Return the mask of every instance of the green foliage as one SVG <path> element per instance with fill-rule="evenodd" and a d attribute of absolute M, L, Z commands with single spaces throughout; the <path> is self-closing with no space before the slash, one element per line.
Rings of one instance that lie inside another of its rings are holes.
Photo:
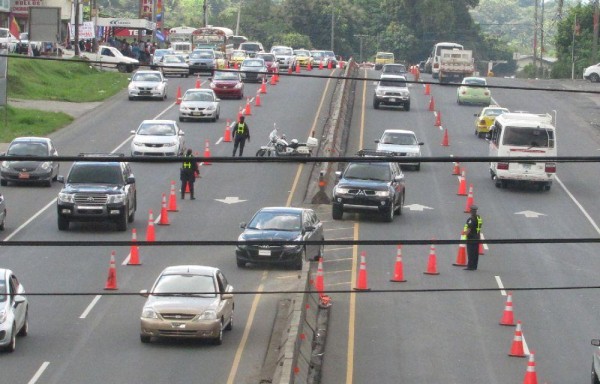
<path fill-rule="evenodd" d="M 73 121 L 73 118 L 67 114 L 34 110 L 15 108 L 9 106 L 0 108 L 0 142 L 11 142 L 15 137 L 26 136 L 45 136 L 67 125 Z"/>
<path fill-rule="evenodd" d="M 583 70 L 588 66 L 599 61 L 598 56 L 598 51 L 596 57 L 592 57 L 593 33 L 593 4 L 578 5 L 569 9 L 567 14 L 563 16 L 562 21 L 558 24 L 557 33 L 555 40 L 555 45 L 558 61 L 553 67 L 552 72 L 552 77 L 561 78 L 570 78 L 572 65 L 574 62 L 574 70 L 575 78 L 582 78 Z M 574 33 L 575 27 L 575 19 L 580 27 L 580 34 Z"/>
<path fill-rule="evenodd" d="M 311 49 L 313 48 L 311 44 L 310 40 L 308 36 L 297 33 L 286 33 L 284 34 L 280 34 L 274 38 L 273 45 L 282 45 L 296 48 L 300 48 Z"/>

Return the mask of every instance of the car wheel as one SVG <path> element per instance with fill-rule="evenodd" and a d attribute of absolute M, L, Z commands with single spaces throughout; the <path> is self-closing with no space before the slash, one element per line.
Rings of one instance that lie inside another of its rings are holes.
<path fill-rule="evenodd" d="M 461 98 L 457 98 L 457 103 L 458 105 L 462 105 L 463 104 L 461 100 L 459 99 Z"/>
<path fill-rule="evenodd" d="M 186 121 L 185 120 L 185 118 L 181 117 L 179 117 L 179 121 L 182 122 Z"/>
<path fill-rule="evenodd" d="M 24 324 L 23 325 L 21 329 L 19 330 L 18 335 L 19 336 L 23 337 L 28 335 L 29 324 L 28 321 L 28 308 L 26 311 Z"/>
<path fill-rule="evenodd" d="M 50 179 L 44 182 L 44 185 L 47 187 L 52 187 L 52 178 L 50 178 Z"/>
<path fill-rule="evenodd" d="M 2 186 L 6 186 L 8 185 L 8 181 L 5 179 L 0 179 L 0 185 Z"/>
<path fill-rule="evenodd" d="M 410 103 L 406 103 L 408 104 L 405 104 L 404 108 L 406 111 L 410 111 Z"/>
<path fill-rule="evenodd" d="M 117 64 L 117 70 L 122 73 L 128 72 L 127 71 L 127 67 L 126 65 L 121 63 L 122 64 Z"/>
<path fill-rule="evenodd" d="M 135 209 L 133 209 L 131 213 L 128 216 L 128 220 L 127 218 L 128 223 L 133 223 L 135 219 Z"/>
<path fill-rule="evenodd" d="M 59 215 L 58 218 L 58 229 L 62 231 L 70 229 L 69 228 L 69 220 Z"/>
<path fill-rule="evenodd" d="M 262 148 L 260 149 L 256 152 L 256 157 L 264 157 L 266 154 L 267 150 Z"/>
<path fill-rule="evenodd" d="M 319 247 L 318 255 L 314 258 L 314 261 L 318 261 L 319 259 L 324 257 L 324 244 L 320 244 Z M 323 239 L 322 237 L 321 241 L 325 241 L 324 237 Z"/>
<path fill-rule="evenodd" d="M 546 191 L 549 191 L 551 188 L 551 184 L 547 183 L 544 187 L 545 192 Z"/>
<path fill-rule="evenodd" d="M 303 264 L 303 260 L 306 259 L 306 248 L 299 256 L 293 265 L 293 269 L 298 270 L 302 270 Z"/>
<path fill-rule="evenodd" d="M 374 99 L 373 101 L 373 105 L 374 109 L 379 109 L 380 103 L 378 100 Z"/>
<path fill-rule="evenodd" d="M 414 165 L 414 170 L 416 171 L 420 171 L 421 166 L 420 163 L 418 164 L 415 166 Z"/>
<path fill-rule="evenodd" d="M 150 343 L 151 341 L 151 336 L 145 335 L 140 335 L 140 341 L 143 343 Z"/>
<path fill-rule="evenodd" d="M 14 352 L 16 348 L 16 328 L 14 324 L 13 324 L 10 341 L 8 345 L 5 347 L 5 351 L 9 352 L 10 353 Z"/>
<path fill-rule="evenodd" d="M 388 208 L 383 211 L 383 216 L 385 221 L 388 222 L 392 222 L 394 218 L 394 214 L 396 209 L 392 201 L 392 205 Z"/>
<path fill-rule="evenodd" d="M 246 262 L 240 259 L 241 258 L 236 258 L 237 267 L 240 268 L 245 268 L 246 266 Z"/>
<path fill-rule="evenodd" d="M 233 328 L 233 311 L 229 319 L 228 323 L 225 328 L 226 331 L 231 331 Z"/>
<path fill-rule="evenodd" d="M 400 201 L 397 207 L 396 208 L 396 213 L 400 216 L 402 215 L 403 207 L 405 199 L 405 197 L 404 192 L 401 197 Z"/>
<path fill-rule="evenodd" d="M 0 223 L 0 231 L 4 231 L 5 229 L 6 212 L 6 210 L 4 210 L 3 218 L 1 222 Z"/>
<path fill-rule="evenodd" d="M 126 231 L 127 227 L 128 213 L 128 206 L 125 206 L 123 213 L 118 217 L 117 222 L 117 231 Z"/>
<path fill-rule="evenodd" d="M 333 205 L 332 206 L 332 216 L 333 220 L 341 220 L 343 216 L 343 206 L 335 204 Z"/>
<path fill-rule="evenodd" d="M 127 98 L 131 101 L 134 100 L 134 97 L 130 96 Z"/>
<path fill-rule="evenodd" d="M 217 117 L 216 116 L 211 119 L 212 122 L 216 122 L 217 121 Z"/>
<path fill-rule="evenodd" d="M 213 344 L 216 345 L 221 345 L 223 341 L 223 320 L 221 320 L 220 325 L 218 336 L 213 339 Z"/>
<path fill-rule="evenodd" d="M 598 74 L 594 73 L 592 73 L 589 77 L 590 81 L 593 82 L 599 82 L 600 80 L 600 76 Z"/>

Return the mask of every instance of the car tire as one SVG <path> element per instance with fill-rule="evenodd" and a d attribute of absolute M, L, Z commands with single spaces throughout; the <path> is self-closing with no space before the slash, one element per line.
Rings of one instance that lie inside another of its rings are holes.
<path fill-rule="evenodd" d="M 393 222 L 394 216 L 394 215 L 396 208 L 392 201 L 392 205 L 388 208 L 383 211 L 383 217 L 386 222 Z"/>
<path fill-rule="evenodd" d="M 5 210 L 4 209 L 4 213 L 2 221 L 0 223 L 0 231 L 4 231 L 5 229 L 5 225 L 6 215 L 7 211 Z"/>
<path fill-rule="evenodd" d="M 134 208 L 130 214 L 128 216 L 127 222 L 129 223 L 133 223 L 135 220 L 135 215 L 136 209 Z"/>
<path fill-rule="evenodd" d="M 293 269 L 298 270 L 302 270 L 303 264 L 304 259 L 306 259 L 306 249 L 304 249 L 304 250 L 300 255 L 293 265 Z"/>
<path fill-rule="evenodd" d="M 126 65 L 122 63 L 118 64 L 117 63 L 117 68 L 118 72 L 123 73 L 127 72 L 127 65 Z"/>
<path fill-rule="evenodd" d="M 140 335 L 140 340 L 141 342 L 147 344 L 145 343 L 150 343 L 151 341 L 151 336 L 145 335 Z"/>
<path fill-rule="evenodd" d="M 418 172 L 418 170 L 419 172 L 421 167 L 420 163 L 418 164 L 415 166 L 414 165 L 414 170 Z"/>
<path fill-rule="evenodd" d="M 343 217 L 343 206 L 335 204 L 333 205 L 332 206 L 332 216 L 333 220 L 341 220 Z"/>
<path fill-rule="evenodd" d="M 260 149 L 256 152 L 256 157 L 264 157 L 266 154 L 267 150 L 262 148 Z"/>
<path fill-rule="evenodd" d="M 230 317 L 229 321 L 225 328 L 226 331 L 231 331 L 233 328 L 233 320 L 234 322 L 233 312 Z"/>
<path fill-rule="evenodd" d="M 5 179 L 0 179 L 0 185 L 2 186 L 6 186 L 8 185 L 8 181 Z"/>
<path fill-rule="evenodd" d="M 186 119 L 182 117 L 179 117 L 179 121 L 182 122 L 184 122 Z"/>
<path fill-rule="evenodd" d="M 128 98 L 129 101 L 133 101 L 134 99 L 134 97 L 130 96 Z"/>
<path fill-rule="evenodd" d="M 590 74 L 589 78 L 591 82 L 599 82 L 600 80 L 600 75 L 596 74 L 597 73 L 593 73 L 591 74 Z"/>
<path fill-rule="evenodd" d="M 405 112 L 406 111 L 410 111 L 410 103 L 408 103 L 404 105 Z"/>
<path fill-rule="evenodd" d="M 404 204 L 405 200 L 405 194 L 403 193 L 401 197 L 399 205 L 396 208 L 396 214 L 399 216 L 403 215 L 402 214 Z"/>
<path fill-rule="evenodd" d="M 26 311 L 24 324 L 23 325 L 19 331 L 17 335 L 23 337 L 27 336 L 29 331 L 28 314 L 28 308 Z"/>
<path fill-rule="evenodd" d="M 58 228 L 60 231 L 64 231 L 69 229 L 69 220 L 60 215 L 59 214 L 57 224 L 58 222 Z"/>
<path fill-rule="evenodd" d="M 121 232 L 126 231 L 127 227 L 128 213 L 128 206 L 125 206 L 123 213 L 119 216 L 116 223 L 117 228 L 118 229 L 116 230 Z"/>
<path fill-rule="evenodd" d="M 44 182 L 44 185 L 47 187 L 52 187 L 52 178 L 48 179 L 48 180 Z"/>
<path fill-rule="evenodd" d="M 324 248 L 325 244 L 320 244 L 319 247 L 318 255 L 314 258 L 314 261 L 318 261 L 319 259 L 324 257 Z M 321 241 L 325 241 L 324 237 L 323 239 L 322 237 Z"/>
<path fill-rule="evenodd" d="M 375 109 L 379 109 L 380 105 L 380 102 L 378 100 L 374 99 L 373 102 L 373 108 Z"/>
<path fill-rule="evenodd" d="M 238 268 L 245 268 L 246 266 L 246 262 L 240 259 L 241 258 L 236 258 L 236 263 Z"/>
<path fill-rule="evenodd" d="M 221 345 L 223 341 L 223 320 L 221 320 L 220 325 L 220 327 L 218 336 L 213 339 L 213 344 L 216 345 Z"/>
<path fill-rule="evenodd" d="M 8 345 L 6 345 L 5 350 L 7 352 L 11 353 L 15 351 L 16 349 L 16 326 L 13 324 L 10 341 Z"/>

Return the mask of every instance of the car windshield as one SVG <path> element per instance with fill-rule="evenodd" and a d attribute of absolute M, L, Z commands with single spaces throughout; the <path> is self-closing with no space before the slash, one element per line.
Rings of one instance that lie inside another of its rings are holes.
<path fill-rule="evenodd" d="M 259 57 L 266 61 L 274 61 L 275 59 L 274 55 L 268 54 L 263 54 L 259 55 Z"/>
<path fill-rule="evenodd" d="M 249 229 L 269 230 L 290 231 L 301 231 L 301 213 L 275 212 L 269 212 L 261 211 L 255 215 L 248 225 Z"/>
<path fill-rule="evenodd" d="M 213 59 L 214 57 L 214 53 L 212 52 L 193 52 L 190 56 L 190 58 L 207 59 Z"/>
<path fill-rule="evenodd" d="M 486 85 L 486 81 L 485 79 L 473 78 L 467 78 L 463 80 L 463 84 L 470 85 L 475 85 L 484 86 Z"/>
<path fill-rule="evenodd" d="M 233 52 L 231 56 L 233 58 L 244 58 L 246 56 L 245 52 L 239 51 L 237 52 Z"/>
<path fill-rule="evenodd" d="M 184 58 L 180 56 L 175 56 L 167 55 L 163 57 L 163 61 L 166 63 L 183 63 L 185 62 Z"/>
<path fill-rule="evenodd" d="M 335 56 L 334 52 L 330 51 L 324 51 L 323 54 L 326 57 L 330 57 L 335 58 Z"/>
<path fill-rule="evenodd" d="M 532 148 L 537 148 L 541 147 L 550 148 L 554 146 L 554 131 L 549 129 L 535 128 L 511 127 L 506 127 L 503 140 L 503 145 L 522 146 Z"/>
<path fill-rule="evenodd" d="M 6 29 L 0 29 L 0 38 L 5 38 L 9 37 L 9 31 Z"/>
<path fill-rule="evenodd" d="M 264 62 L 261 60 L 246 60 L 243 62 L 243 66 L 248 67 L 262 67 Z"/>
<path fill-rule="evenodd" d="M 306 57 L 310 56 L 310 53 L 307 51 L 296 51 L 294 52 L 296 56 L 299 56 Z"/>
<path fill-rule="evenodd" d="M 321 52 L 312 52 L 311 55 L 316 58 L 318 58 L 323 57 L 323 53 Z"/>
<path fill-rule="evenodd" d="M 385 73 L 397 73 L 399 74 L 406 73 L 406 69 L 404 65 L 398 64 L 396 65 L 384 65 L 382 72 Z"/>
<path fill-rule="evenodd" d="M 0 293 L 7 293 L 7 288 L 6 281 L 4 280 L 0 280 Z M 7 296 L 5 295 L 0 295 L 0 303 L 4 302 L 7 300 Z"/>
<path fill-rule="evenodd" d="M 214 80 L 239 80 L 239 74 L 235 72 L 215 72 L 214 75 Z"/>
<path fill-rule="evenodd" d="M 175 127 L 171 124 L 155 123 L 146 123 L 141 125 L 138 129 L 136 133 L 138 135 L 161 136 L 174 136 L 176 133 Z"/>
<path fill-rule="evenodd" d="M 9 148 L 6 155 L 13 156 L 48 156 L 48 149 L 46 145 L 41 143 L 13 143 Z"/>
<path fill-rule="evenodd" d="M 288 48 L 274 48 L 272 51 L 273 54 L 278 55 L 291 55 L 293 54 L 293 50 Z"/>
<path fill-rule="evenodd" d="M 394 54 L 392 53 L 379 53 L 381 54 L 377 54 L 376 58 L 383 59 L 394 59 Z"/>
<path fill-rule="evenodd" d="M 254 51 L 252 52 L 260 51 L 260 48 L 258 44 L 244 44 L 240 47 L 244 50 L 247 51 Z"/>
<path fill-rule="evenodd" d="M 154 55 L 156 57 L 161 57 L 165 55 L 165 54 L 169 54 L 173 53 L 172 50 L 168 49 L 163 49 L 165 50 L 157 49 L 159 50 L 155 50 Z"/>
<path fill-rule="evenodd" d="M 212 93 L 208 92 L 187 92 L 184 96 L 183 101 L 200 101 L 211 102 L 215 101 L 215 99 Z"/>
<path fill-rule="evenodd" d="M 508 112 L 507 110 L 503 109 L 488 109 L 484 112 L 484 116 L 497 116 L 504 113 Z"/>
<path fill-rule="evenodd" d="M 389 167 L 386 163 L 382 163 L 383 165 L 372 164 L 366 163 L 357 163 L 349 165 L 344 174 L 344 178 L 349 179 L 358 179 L 369 180 L 388 181 L 390 178 L 390 172 Z"/>
<path fill-rule="evenodd" d="M 80 164 L 72 168 L 69 174 L 67 182 L 70 183 L 90 183 L 94 184 L 98 183 L 111 184 L 122 184 L 123 180 L 121 170 L 119 166 L 106 166 L 107 163 L 97 164 L 91 164 Z"/>
<path fill-rule="evenodd" d="M 155 286 L 152 292 L 154 294 L 162 294 L 167 295 L 171 294 L 176 295 L 196 295 L 204 297 L 216 297 L 216 286 L 213 277 L 209 275 L 179 274 L 165 274 L 160 277 Z"/>
<path fill-rule="evenodd" d="M 161 78 L 160 74 L 156 73 L 138 73 L 133 76 L 132 81 L 156 82 L 160 82 Z"/>
<path fill-rule="evenodd" d="M 385 133 L 382 138 L 380 142 L 382 144 L 406 145 L 417 145 L 417 141 L 415 136 L 411 134 L 401 133 Z"/>
<path fill-rule="evenodd" d="M 379 83 L 380 86 L 385 87 L 406 87 L 406 84 L 405 80 L 400 80 L 384 79 L 386 80 L 381 80 Z"/>

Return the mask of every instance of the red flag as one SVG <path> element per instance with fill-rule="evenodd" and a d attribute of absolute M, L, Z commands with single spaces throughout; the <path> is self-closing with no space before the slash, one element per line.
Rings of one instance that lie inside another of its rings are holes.
<path fill-rule="evenodd" d="M 11 19 L 9 28 L 10 32 L 14 37 L 18 39 L 20 34 L 20 28 L 15 17 L 12 15 L 11 14 L 10 19 Z"/>

